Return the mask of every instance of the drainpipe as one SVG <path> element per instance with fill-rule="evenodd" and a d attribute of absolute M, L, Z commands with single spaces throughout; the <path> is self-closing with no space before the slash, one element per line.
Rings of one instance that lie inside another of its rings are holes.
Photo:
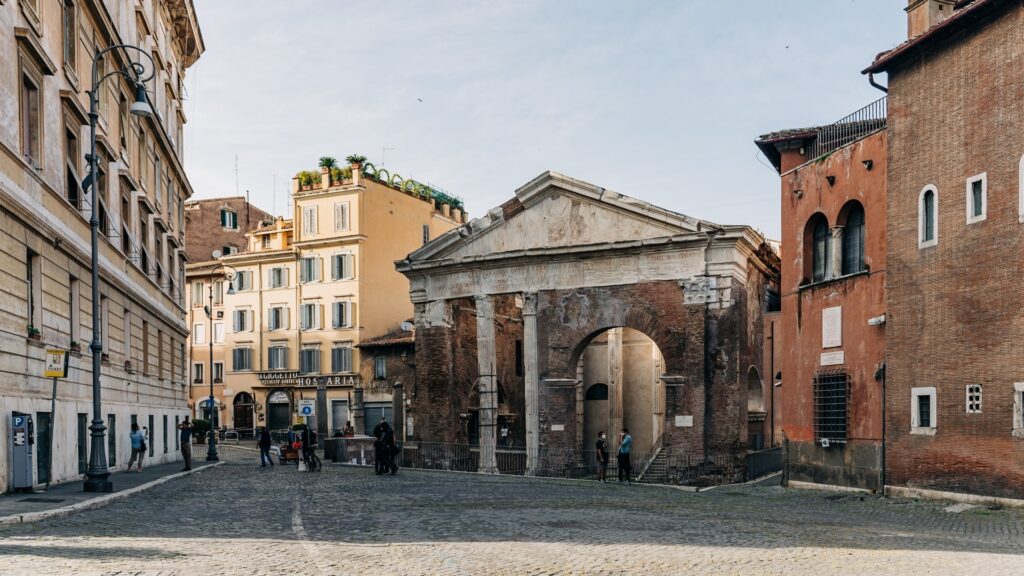
<path fill-rule="evenodd" d="M 886 467 L 886 449 L 885 447 L 886 435 L 886 364 L 883 360 L 880 370 L 882 393 L 881 409 L 882 427 L 882 437 L 880 455 L 881 459 L 880 474 L 880 492 L 885 497 Z"/>
<path fill-rule="evenodd" d="M 888 93 L 888 88 L 877 83 L 874 79 L 874 73 L 868 73 L 869 84 L 874 87 L 885 93 Z"/>

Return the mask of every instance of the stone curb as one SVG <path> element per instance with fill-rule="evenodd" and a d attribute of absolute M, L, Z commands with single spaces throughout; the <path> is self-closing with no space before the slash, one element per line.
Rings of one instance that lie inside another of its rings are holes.
<path fill-rule="evenodd" d="M 449 474 L 456 474 L 518 479 L 524 479 L 533 481 L 567 483 L 593 486 L 601 484 L 594 480 L 537 476 L 530 476 L 514 474 L 492 474 L 468 471 L 443 470 L 424 468 L 401 468 L 410 471 Z M 716 486 L 698 488 L 698 487 L 633 482 L 628 486 L 635 486 L 653 488 L 669 489 L 692 493 L 701 492 L 716 488 Z M 335 462 L 330 464 L 338 466 L 369 469 L 369 465 L 365 465 Z M 607 485 L 618 485 L 618 481 L 608 481 Z"/>
<path fill-rule="evenodd" d="M 76 513 L 100 508 L 119 500 L 148 490 L 169 481 L 203 471 L 210 468 L 225 464 L 222 460 L 216 463 L 195 468 L 189 471 L 178 472 L 122 491 L 90 499 L 70 505 L 49 510 L 12 515 L 0 517 L 0 526 L 36 522 L 42 520 L 69 516 Z"/>

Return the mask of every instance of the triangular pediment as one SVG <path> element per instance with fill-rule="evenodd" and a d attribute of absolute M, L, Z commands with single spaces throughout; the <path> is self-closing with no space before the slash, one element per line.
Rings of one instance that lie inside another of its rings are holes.
<path fill-rule="evenodd" d="M 408 257 L 411 262 L 447 259 L 459 259 L 543 249 L 550 254 L 558 249 L 661 238 L 697 232 L 701 221 L 591 184 L 551 172 L 546 172 L 517 190 L 515 198 L 459 229 L 453 230 L 423 246 Z"/>

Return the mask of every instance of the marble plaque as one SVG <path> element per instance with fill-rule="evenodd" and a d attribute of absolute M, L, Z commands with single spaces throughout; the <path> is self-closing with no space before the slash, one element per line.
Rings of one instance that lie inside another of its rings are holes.
<path fill-rule="evenodd" d="M 553 432 L 559 432 L 564 431 L 566 425 L 562 424 L 552 424 L 549 429 Z"/>
<path fill-rule="evenodd" d="M 833 348 L 842 346 L 842 306 L 838 306 L 822 309 L 822 348 Z"/>
<path fill-rule="evenodd" d="M 826 352 L 821 354 L 820 361 L 821 366 L 843 365 L 845 361 L 845 355 L 843 351 L 837 351 L 835 352 Z"/>
<path fill-rule="evenodd" d="M 675 427 L 693 427 L 693 415 L 675 415 Z"/>

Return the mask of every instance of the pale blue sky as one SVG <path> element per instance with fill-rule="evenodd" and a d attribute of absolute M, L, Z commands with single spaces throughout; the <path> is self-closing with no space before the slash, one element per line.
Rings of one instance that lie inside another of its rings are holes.
<path fill-rule="evenodd" d="M 185 158 L 197 198 L 236 194 L 235 159 L 238 155 L 238 189 L 260 207 L 283 215 L 294 172 L 315 168 L 319 156 L 360 153 L 379 164 L 386 147 L 385 167 L 463 197 L 475 217 L 513 195 L 515 189 L 548 168 L 693 216 L 729 224 L 747 224 L 779 237 L 779 181 L 751 141 L 772 130 L 831 122 L 882 96 L 858 71 L 905 38 L 905 1 L 889 0 L 492 1 L 199 0 L 196 4 L 207 51 L 189 73 Z"/>

